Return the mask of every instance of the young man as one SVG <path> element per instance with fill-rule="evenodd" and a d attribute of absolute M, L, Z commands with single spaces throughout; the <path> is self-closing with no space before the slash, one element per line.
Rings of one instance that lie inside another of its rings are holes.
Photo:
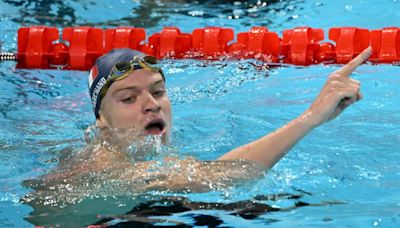
<path fill-rule="evenodd" d="M 164 162 L 147 159 L 134 159 L 135 155 L 154 152 L 153 143 L 143 142 L 144 136 L 153 135 L 159 137 L 163 144 L 167 144 L 170 138 L 172 123 L 171 103 L 166 92 L 164 75 L 161 69 L 157 67 L 155 59 L 139 52 L 128 49 L 116 49 L 97 59 L 89 75 L 89 89 L 97 126 L 100 130 L 98 135 L 88 147 L 64 163 L 60 162 L 58 169 L 35 180 L 26 181 L 25 185 L 37 190 L 36 195 L 40 198 L 53 195 L 55 203 L 59 200 L 69 200 L 94 194 L 98 191 L 94 186 L 109 189 L 112 195 L 115 189 L 123 189 L 127 192 L 141 192 L 150 190 L 193 191 L 206 191 L 212 188 L 225 187 L 243 180 L 251 180 L 268 170 L 302 138 L 314 128 L 338 116 L 346 108 L 362 98 L 359 82 L 348 76 L 371 55 L 370 46 L 345 66 L 331 74 L 320 93 L 310 107 L 300 116 L 276 131 L 226 153 L 215 161 L 200 161 L 192 158 L 182 159 L 164 156 Z M 129 151 L 133 142 L 135 153 Z M 57 190 L 64 193 L 58 195 Z M 67 186 L 74 188 L 63 189 Z"/>
<path fill-rule="evenodd" d="M 165 87 L 165 79 L 161 70 L 155 66 L 155 60 L 145 56 L 141 53 L 127 49 L 116 49 L 98 59 L 92 69 L 89 78 L 90 93 L 98 128 L 136 129 L 139 134 L 150 135 L 161 135 L 163 143 L 167 143 L 171 134 L 172 120 L 171 105 Z M 320 93 L 311 106 L 300 116 L 286 125 L 272 133 L 229 152 L 217 160 L 246 160 L 260 165 L 265 169 L 270 169 L 283 156 L 288 152 L 290 148 L 314 128 L 336 117 L 346 108 L 362 98 L 359 82 L 349 77 L 352 72 L 370 56 L 371 48 L 369 47 L 349 63 L 330 75 Z"/>
<path fill-rule="evenodd" d="M 322 90 L 310 107 L 300 116 L 274 132 L 233 150 L 225 154 L 216 161 L 200 161 L 192 158 L 180 159 L 173 157 L 163 157 L 163 162 L 148 160 L 135 160 L 127 149 L 134 142 L 141 142 L 144 136 L 160 137 L 163 144 L 168 144 L 171 132 L 172 122 L 171 106 L 165 87 L 165 80 L 162 70 L 156 66 L 154 59 L 143 54 L 129 49 L 116 49 L 98 59 L 91 70 L 89 77 L 89 88 L 99 134 L 88 147 L 64 163 L 62 161 L 58 168 L 50 173 L 33 180 L 27 180 L 23 184 L 36 190 L 25 197 L 23 201 L 35 209 L 27 220 L 38 225 L 57 224 L 61 221 L 81 226 L 91 221 L 95 222 L 98 214 L 106 214 L 121 201 L 128 207 L 131 197 L 150 190 L 187 191 L 205 191 L 223 188 L 248 180 L 252 180 L 274 165 L 289 149 L 314 128 L 336 117 L 346 108 L 362 98 L 359 82 L 350 78 L 350 74 L 371 55 L 371 48 L 367 48 L 358 56 L 340 69 L 330 75 Z M 136 143 L 135 149 L 147 153 L 152 151 L 151 145 Z M 90 213 L 85 217 L 79 214 L 81 207 L 91 207 Z M 111 197 L 117 201 L 112 203 L 110 199 L 99 202 L 94 196 Z M 72 214 L 78 214 L 82 221 L 77 220 Z M 131 208 L 118 208 L 120 213 Z"/>

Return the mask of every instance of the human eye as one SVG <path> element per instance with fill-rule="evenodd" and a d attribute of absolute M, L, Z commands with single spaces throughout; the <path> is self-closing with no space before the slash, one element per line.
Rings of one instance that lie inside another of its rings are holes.
<path fill-rule="evenodd" d="M 130 104 L 135 102 L 136 101 L 136 97 L 134 96 L 130 96 L 120 99 L 121 102 L 126 104 Z"/>
<path fill-rule="evenodd" d="M 156 90 L 151 94 L 155 97 L 162 97 L 165 93 L 165 89 L 158 89 Z"/>

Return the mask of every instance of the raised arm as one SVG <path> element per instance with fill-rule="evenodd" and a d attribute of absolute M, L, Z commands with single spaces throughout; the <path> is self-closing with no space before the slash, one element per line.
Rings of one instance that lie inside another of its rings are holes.
<path fill-rule="evenodd" d="M 301 139 L 314 128 L 326 122 L 335 118 L 346 108 L 363 97 L 360 92 L 360 82 L 350 78 L 350 74 L 360 65 L 370 57 L 372 51 L 371 47 L 369 47 L 347 64 L 330 75 L 320 93 L 310 107 L 300 116 L 281 128 L 267 135 L 245 145 L 239 147 L 223 155 L 219 160 L 243 159 L 252 161 L 262 165 L 267 169 L 272 168 L 275 164 L 282 157 Z"/>

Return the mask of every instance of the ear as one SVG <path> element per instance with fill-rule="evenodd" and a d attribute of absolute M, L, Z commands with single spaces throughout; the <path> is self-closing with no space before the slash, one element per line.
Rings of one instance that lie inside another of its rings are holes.
<path fill-rule="evenodd" d="M 100 110 L 99 115 L 99 116 L 96 120 L 96 126 L 99 128 L 106 128 L 110 127 L 110 125 L 106 118 L 104 116 L 101 112 Z"/>

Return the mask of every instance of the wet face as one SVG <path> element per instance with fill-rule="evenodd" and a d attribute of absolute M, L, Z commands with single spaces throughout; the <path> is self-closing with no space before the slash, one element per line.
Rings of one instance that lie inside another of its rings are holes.
<path fill-rule="evenodd" d="M 146 135 L 161 135 L 164 143 L 168 142 L 172 125 L 171 116 L 171 104 L 166 92 L 165 84 L 162 77 L 159 73 L 143 69 L 139 69 L 131 73 L 128 77 L 114 82 L 110 87 L 102 100 L 99 112 L 99 117 L 96 123 L 101 127 L 106 127 L 122 129 L 133 129 L 142 132 Z"/>

